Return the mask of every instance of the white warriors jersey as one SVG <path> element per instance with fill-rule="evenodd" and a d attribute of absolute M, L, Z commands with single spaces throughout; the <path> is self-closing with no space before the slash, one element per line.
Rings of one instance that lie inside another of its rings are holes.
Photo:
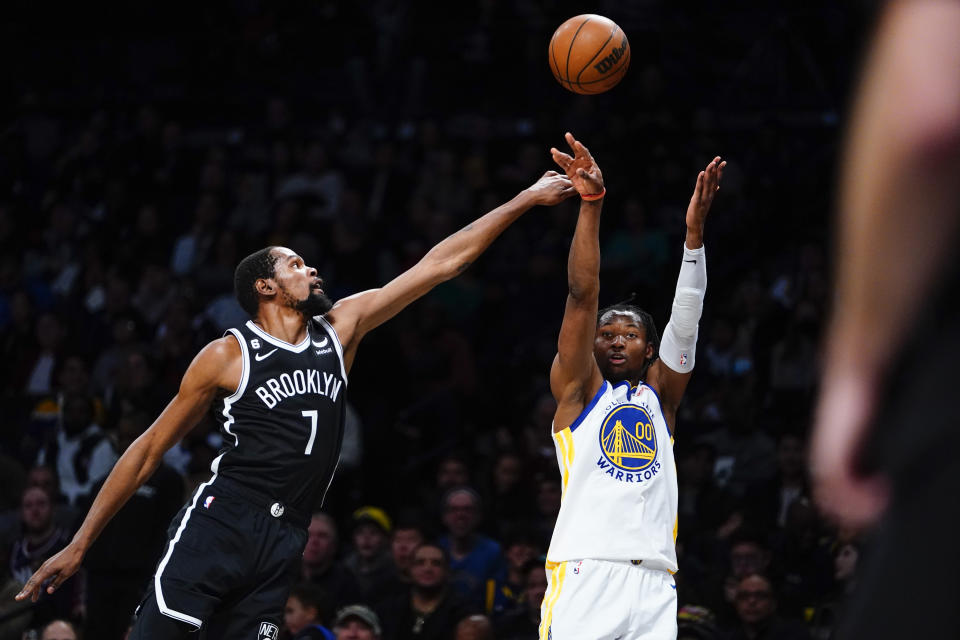
<path fill-rule="evenodd" d="M 562 480 L 562 501 L 547 557 L 550 563 L 587 559 L 642 561 L 644 567 L 677 572 L 675 544 L 678 507 L 678 483 L 671 438 L 656 391 L 644 383 L 632 388 L 627 381 L 614 384 L 604 381 L 600 389 L 571 426 L 553 434 Z"/>

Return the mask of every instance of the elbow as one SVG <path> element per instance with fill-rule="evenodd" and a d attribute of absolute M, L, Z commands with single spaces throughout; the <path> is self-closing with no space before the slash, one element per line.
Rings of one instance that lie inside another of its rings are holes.
<path fill-rule="evenodd" d="M 599 287 L 589 285 L 583 286 L 573 282 L 568 283 L 568 294 L 571 299 L 578 302 L 584 302 L 596 300 L 599 296 Z"/>

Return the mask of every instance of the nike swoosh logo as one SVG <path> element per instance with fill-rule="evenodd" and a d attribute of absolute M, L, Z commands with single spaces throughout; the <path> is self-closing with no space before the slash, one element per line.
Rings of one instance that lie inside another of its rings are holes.
<path fill-rule="evenodd" d="M 684 260 L 685 263 L 692 263 L 696 264 L 697 262 L 697 260 Z"/>
<path fill-rule="evenodd" d="M 322 340 L 318 342 L 316 341 L 311 340 L 312 343 L 314 347 L 319 349 L 324 347 L 328 344 L 329 340 L 329 338 L 325 336 Z"/>
<path fill-rule="evenodd" d="M 267 358 L 279 349 L 276 348 L 271 351 L 265 354 L 260 355 L 262 354 L 259 353 L 255 354 L 255 358 L 258 362 L 263 360 Z"/>
<path fill-rule="evenodd" d="M 670 585 L 672 589 L 676 590 L 677 588 L 678 587 L 674 584 L 673 584 L 671 585 Z"/>

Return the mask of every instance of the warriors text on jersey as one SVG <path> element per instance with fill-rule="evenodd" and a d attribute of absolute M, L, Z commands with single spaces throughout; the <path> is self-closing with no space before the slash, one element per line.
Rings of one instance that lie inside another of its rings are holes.
<path fill-rule="evenodd" d="M 340 342 L 333 327 L 320 315 L 308 321 L 307 336 L 299 345 L 292 345 L 268 334 L 250 320 L 242 327 L 227 330 L 239 341 L 243 357 L 243 374 L 238 390 L 215 404 L 214 411 L 221 424 L 225 447 L 212 465 L 214 487 L 218 477 L 254 495 L 270 495 L 286 506 L 309 514 L 318 506 L 332 479 L 339 457 L 343 431 L 347 379 Z"/>
<path fill-rule="evenodd" d="M 657 393 L 645 383 L 633 388 L 626 382 L 613 384 L 604 381 L 599 391 L 572 425 L 553 435 L 562 478 L 562 501 L 547 557 L 553 563 L 585 559 L 620 560 L 642 560 L 644 566 L 676 572 L 677 568 L 675 545 L 678 504 L 678 485 L 671 438 Z"/>

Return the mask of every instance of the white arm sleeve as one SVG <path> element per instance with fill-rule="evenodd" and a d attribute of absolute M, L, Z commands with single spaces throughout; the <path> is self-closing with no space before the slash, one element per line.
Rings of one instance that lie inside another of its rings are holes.
<path fill-rule="evenodd" d="M 704 247 L 694 250 L 688 249 L 684 244 L 684 253 L 670 319 L 664 330 L 659 351 L 659 357 L 669 368 L 680 373 L 689 373 L 694 369 L 696 343 L 698 334 L 698 325 L 702 311 L 707 282 Z"/>

